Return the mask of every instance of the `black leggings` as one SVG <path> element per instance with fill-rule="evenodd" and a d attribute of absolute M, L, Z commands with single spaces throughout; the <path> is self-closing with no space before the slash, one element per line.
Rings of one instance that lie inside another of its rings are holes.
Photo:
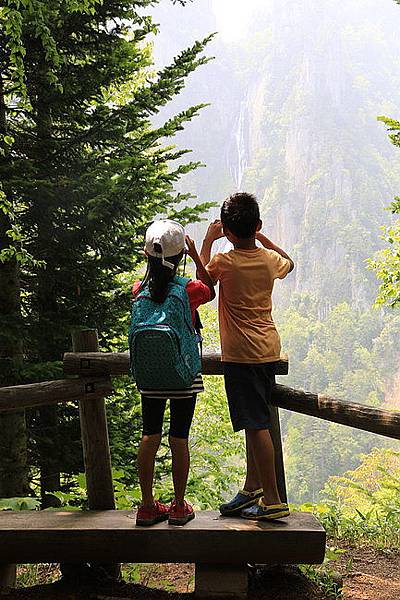
<path fill-rule="evenodd" d="M 176 438 L 187 439 L 189 436 L 189 432 L 193 417 L 196 401 L 196 393 L 186 398 L 174 399 L 170 399 L 170 422 L 169 435 Z M 162 427 L 167 398 L 153 398 L 143 395 L 141 397 L 142 407 L 143 429 L 143 435 L 153 435 L 162 433 Z"/>

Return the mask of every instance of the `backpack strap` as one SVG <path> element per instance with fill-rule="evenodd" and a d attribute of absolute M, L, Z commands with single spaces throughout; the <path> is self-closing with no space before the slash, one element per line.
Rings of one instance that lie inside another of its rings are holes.
<path fill-rule="evenodd" d="M 201 329 L 203 328 L 198 311 L 196 309 L 195 316 L 195 320 L 194 329 L 196 333 L 197 340 L 199 344 L 200 348 L 200 352 L 201 358 L 203 355 L 203 338 L 201 334 Z M 192 279 L 179 276 L 175 276 L 174 283 L 183 287 L 186 287 L 191 280 Z"/>
<path fill-rule="evenodd" d="M 179 285 L 183 287 L 186 287 L 187 285 L 191 280 L 190 278 L 183 277 L 176 275 L 174 278 L 172 283 Z"/>

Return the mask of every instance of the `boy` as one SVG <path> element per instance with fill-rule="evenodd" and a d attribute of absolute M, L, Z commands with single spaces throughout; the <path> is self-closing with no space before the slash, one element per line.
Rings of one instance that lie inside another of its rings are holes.
<path fill-rule="evenodd" d="M 287 503 L 282 503 L 278 493 L 275 471 L 274 449 L 269 430 L 270 424 L 269 406 L 272 387 L 274 383 L 274 363 L 280 359 L 280 339 L 271 316 L 272 305 L 271 296 L 275 278 L 283 279 L 295 267 L 292 259 L 260 232 L 262 225 L 257 200 L 253 195 L 245 193 L 235 193 L 225 200 L 221 209 L 221 220 L 210 224 L 201 249 L 201 258 L 214 284 L 220 282 L 219 303 L 219 321 L 225 384 L 231 419 L 234 431 L 245 429 L 246 438 L 247 470 L 246 480 L 243 488 L 231 501 L 220 506 L 221 515 L 239 515 L 247 519 L 268 520 L 289 516 Z M 213 241 L 225 236 L 235 248 L 227 253 L 218 253 L 210 260 Z M 257 239 L 263 247 L 256 246 Z"/>

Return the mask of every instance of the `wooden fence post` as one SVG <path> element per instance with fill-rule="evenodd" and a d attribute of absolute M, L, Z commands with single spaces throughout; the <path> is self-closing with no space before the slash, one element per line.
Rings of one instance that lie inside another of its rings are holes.
<path fill-rule="evenodd" d="M 79 406 L 82 440 L 86 478 L 89 510 L 100 510 L 115 509 L 115 503 L 112 476 L 111 462 L 105 404 L 104 398 L 88 400 L 79 399 Z M 97 352 L 99 348 L 97 330 L 83 330 L 73 332 L 72 336 L 73 352 Z"/>
<path fill-rule="evenodd" d="M 79 407 L 82 441 L 89 510 L 115 510 L 115 502 L 113 486 L 112 473 L 105 403 L 104 397 L 90 400 L 79 399 Z M 99 352 L 99 347 L 97 330 L 77 330 L 72 333 L 72 340 L 73 352 Z M 99 565 L 111 576 L 118 577 L 120 573 L 120 566 L 116 564 Z M 67 573 L 69 566 L 65 565 L 63 572 Z"/>
<path fill-rule="evenodd" d="M 279 409 L 275 406 L 270 405 L 271 425 L 270 433 L 274 447 L 275 453 L 275 468 L 278 490 L 282 502 L 287 502 L 287 496 L 285 474 L 283 455 L 281 432 L 279 417 Z"/>

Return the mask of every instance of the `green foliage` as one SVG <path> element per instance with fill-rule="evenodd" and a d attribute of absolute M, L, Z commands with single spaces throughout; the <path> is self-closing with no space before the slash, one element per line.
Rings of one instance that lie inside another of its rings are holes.
<path fill-rule="evenodd" d="M 368 310 L 361 312 L 346 303 L 339 304 L 331 309 L 327 316 L 319 315 L 318 302 L 314 297 L 305 294 L 293 295 L 290 308 L 274 311 L 282 341 L 282 347 L 290 356 L 290 372 L 281 383 L 298 388 L 372 406 L 382 406 L 388 391 L 387 381 L 395 374 L 398 367 L 397 339 L 400 334 L 400 321 L 398 316 L 391 314 L 386 315 Z M 374 435 L 308 417 L 283 411 L 282 420 L 289 497 L 296 502 L 317 501 L 328 477 L 356 467 L 361 453 L 368 452 L 377 443 Z M 382 439 L 380 445 L 390 444 Z"/>
<path fill-rule="evenodd" d="M 385 304 L 393 308 L 400 303 L 400 219 L 398 219 L 393 226 L 385 228 L 382 238 L 386 241 L 389 246 L 375 254 L 374 258 L 368 261 L 369 268 L 375 271 L 377 277 L 381 282 L 377 299 L 375 304 L 380 305 Z"/>
<path fill-rule="evenodd" d="M 23 587 L 29 587 L 37 585 L 53 583 L 58 580 L 61 574 L 57 565 L 53 564 L 40 564 L 18 565 L 17 570 L 17 576 L 16 585 L 18 588 Z"/>
<path fill-rule="evenodd" d="M 188 496 L 193 499 L 197 507 L 204 509 L 216 509 L 223 498 L 229 497 L 238 486 L 244 474 L 245 464 L 245 453 L 244 440 L 242 434 L 234 434 L 232 430 L 222 378 L 216 376 L 205 378 L 205 393 L 199 396 L 190 439 L 191 463 L 192 464 L 190 477 L 188 483 Z"/>
<path fill-rule="evenodd" d="M 367 544 L 379 549 L 393 550 L 400 548 L 400 453 L 389 449 L 374 449 L 371 453 L 363 457 L 360 465 L 352 471 L 348 472 L 342 477 L 333 476 L 327 482 L 323 491 L 324 503 L 315 505 L 310 503 L 300 505 L 298 509 L 314 512 L 327 530 L 328 535 L 337 540 L 342 540 L 355 544 Z"/>
<path fill-rule="evenodd" d="M 303 573 L 323 591 L 327 598 L 341 598 L 343 590 L 341 584 L 338 582 L 337 575 L 332 567 L 334 563 L 345 551 L 335 547 L 326 546 L 325 557 L 322 565 L 301 565 L 300 567 Z"/>
<path fill-rule="evenodd" d="M 392 225 L 387 227 L 383 228 L 384 232 L 382 238 L 388 245 L 385 249 L 381 250 L 375 254 L 373 258 L 368 260 L 368 268 L 375 271 L 377 277 L 381 282 L 378 295 L 376 302 L 377 305 L 387 305 L 393 308 L 400 303 L 400 219 L 396 219 Z M 379 117 L 378 120 L 383 122 L 390 133 L 389 138 L 393 145 L 400 147 L 400 122 L 390 118 L 384 117 Z M 400 214 L 400 197 L 395 197 L 394 201 L 391 203 L 390 208 L 393 214 Z"/>
<path fill-rule="evenodd" d="M 87 509 L 86 477 L 84 473 L 80 473 L 71 478 L 70 478 L 62 491 L 53 491 L 52 494 L 60 501 L 60 507 L 66 510 L 78 510 Z"/>
<path fill-rule="evenodd" d="M 0 499 L 0 510 L 11 510 L 15 511 L 30 510 L 39 510 L 40 506 L 40 502 L 37 498 L 29 497 L 19 497 L 15 498 L 6 498 Z"/>
<path fill-rule="evenodd" d="M 22 214 L 24 209 L 21 206 L 16 208 L 13 206 L 12 202 L 7 199 L 2 189 L 0 181 L 0 212 L 9 220 L 10 228 L 5 231 L 5 234 L 11 242 L 9 246 L 4 247 L 0 247 L 0 262 L 5 263 L 15 258 L 18 263 L 25 267 L 29 265 L 37 267 L 43 267 L 45 263 L 35 260 L 34 258 L 25 247 L 26 236 L 24 235 L 18 216 Z M 14 140 L 9 136 L 4 136 L 4 140 L 6 144 L 11 143 L 6 139 Z"/>

